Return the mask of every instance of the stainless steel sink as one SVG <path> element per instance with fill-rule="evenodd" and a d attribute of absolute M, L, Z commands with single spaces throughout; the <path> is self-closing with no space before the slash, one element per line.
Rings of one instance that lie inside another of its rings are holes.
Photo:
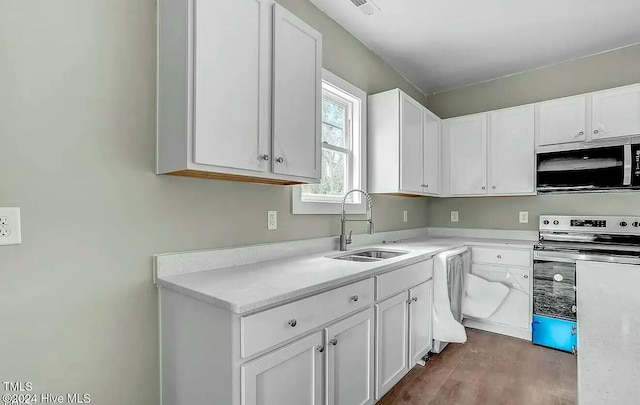
<path fill-rule="evenodd" d="M 407 254 L 408 252 L 399 251 L 381 250 L 365 250 L 363 251 L 357 251 L 342 255 L 333 257 L 335 259 L 351 261 L 364 262 L 374 262 L 391 258 Z"/>
<path fill-rule="evenodd" d="M 364 257 L 379 259 L 387 259 L 395 257 L 406 254 L 406 252 L 391 251 L 381 250 L 368 250 L 370 251 L 365 251 L 353 253 L 353 255 L 357 256 Z"/>

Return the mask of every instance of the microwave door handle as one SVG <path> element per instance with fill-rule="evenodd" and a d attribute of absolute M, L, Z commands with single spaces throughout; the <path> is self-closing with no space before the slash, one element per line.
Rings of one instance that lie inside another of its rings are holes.
<path fill-rule="evenodd" d="M 623 186 L 627 186 L 631 185 L 633 164 L 632 160 L 631 145 L 626 143 L 624 146 L 624 161 L 623 170 L 624 174 L 623 181 Z"/>

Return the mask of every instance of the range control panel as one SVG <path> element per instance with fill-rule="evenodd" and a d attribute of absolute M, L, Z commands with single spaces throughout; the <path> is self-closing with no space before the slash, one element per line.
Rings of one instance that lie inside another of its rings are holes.
<path fill-rule="evenodd" d="M 540 215 L 539 229 L 542 231 L 557 231 L 599 233 L 610 233 L 635 235 L 640 234 L 640 217 L 601 216 L 586 216 L 582 217 L 566 216 Z"/>

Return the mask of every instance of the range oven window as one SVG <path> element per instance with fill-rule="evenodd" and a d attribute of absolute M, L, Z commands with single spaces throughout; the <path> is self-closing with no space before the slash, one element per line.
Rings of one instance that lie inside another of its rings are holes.
<path fill-rule="evenodd" d="M 576 270 L 575 263 L 570 263 L 550 261 L 540 261 L 536 260 L 534 263 L 533 286 L 533 310 L 534 314 L 574 321 L 576 320 L 576 313 L 574 310 L 576 303 L 576 293 L 574 289 L 576 278 Z"/>

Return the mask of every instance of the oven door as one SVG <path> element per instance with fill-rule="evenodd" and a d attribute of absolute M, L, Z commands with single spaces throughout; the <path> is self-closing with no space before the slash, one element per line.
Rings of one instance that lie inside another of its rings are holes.
<path fill-rule="evenodd" d="M 563 258 L 553 259 L 535 260 L 533 274 L 533 311 L 534 315 L 540 315 L 553 318 L 576 321 L 576 267 L 575 260 Z"/>

